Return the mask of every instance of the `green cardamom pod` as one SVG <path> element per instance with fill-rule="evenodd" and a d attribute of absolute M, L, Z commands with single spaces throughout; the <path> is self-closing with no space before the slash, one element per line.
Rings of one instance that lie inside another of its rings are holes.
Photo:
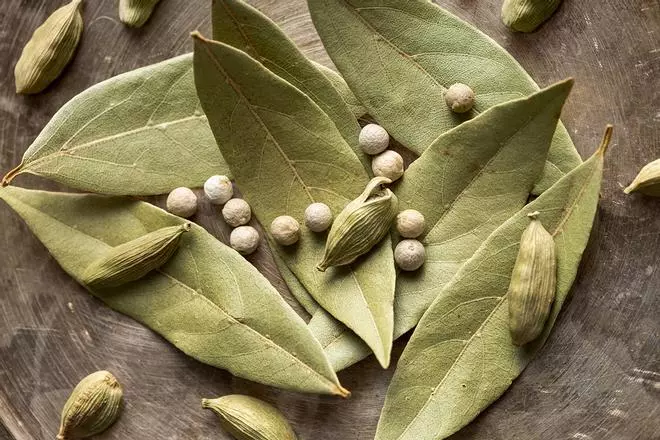
<path fill-rule="evenodd" d="M 123 393 L 121 386 L 113 375 L 107 371 L 98 371 L 83 378 L 73 390 L 62 411 L 60 428 L 57 436 L 57 440 L 69 440 L 86 438 L 101 433 L 116 421 L 120 412 Z"/>
<path fill-rule="evenodd" d="M 202 407 L 214 411 L 220 418 L 223 428 L 238 440 L 297 440 L 296 435 L 289 423 L 281 412 L 271 405 L 255 398 L 243 395 L 230 395 L 218 398 L 202 400 Z"/>
<path fill-rule="evenodd" d="M 156 5 L 161 0 L 119 0 L 119 15 L 120 21 L 129 26 L 137 28 L 142 27 L 151 16 Z"/>
<path fill-rule="evenodd" d="M 36 29 L 31 38 L 24 48 L 14 70 L 15 77 L 16 93 L 31 94 L 39 93 L 57 78 L 72 58 L 78 45 L 83 29 L 83 21 L 80 11 L 82 0 L 74 0 L 68 4 L 58 9 L 40 26 Z"/>
<path fill-rule="evenodd" d="M 660 159 L 658 159 L 644 166 L 633 181 L 624 191 L 627 194 L 634 192 L 640 192 L 647 195 L 660 197 Z"/>
<path fill-rule="evenodd" d="M 390 189 L 381 186 L 392 182 L 387 177 L 375 177 L 367 185 L 363 193 L 357 198 L 349 203 L 336 218 L 327 237 L 324 259 L 317 265 L 317 270 L 324 271 L 329 267 L 333 266 L 350 264 L 358 257 L 366 253 L 386 236 L 397 213 L 398 199 Z"/>
<path fill-rule="evenodd" d="M 560 4 L 562 0 L 504 0 L 501 13 L 501 18 L 505 25 L 513 30 L 521 32 L 532 32 L 544 22 L 553 14 Z"/>
<path fill-rule="evenodd" d="M 84 273 L 81 281 L 90 287 L 102 288 L 118 286 L 141 278 L 151 271 L 157 269 L 167 262 L 178 248 L 182 233 L 190 230 L 191 224 L 187 222 L 178 226 L 165 227 L 110 249 L 107 253 L 90 264 Z"/>
<path fill-rule="evenodd" d="M 536 339 L 541 333 L 548 317 L 555 297 L 557 272 L 556 265 L 555 243 L 551 234 L 546 230 L 538 219 L 539 212 L 529 214 L 531 222 L 522 234 L 519 250 L 512 274 L 507 294 L 509 306 L 509 325 L 513 343 L 518 346 L 522 346 Z"/>

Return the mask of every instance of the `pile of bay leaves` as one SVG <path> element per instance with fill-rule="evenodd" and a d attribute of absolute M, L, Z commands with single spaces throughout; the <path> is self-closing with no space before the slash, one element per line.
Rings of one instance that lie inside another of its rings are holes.
<path fill-rule="evenodd" d="M 416 209 L 424 214 L 427 226 L 422 238 L 428 262 L 414 273 L 396 271 L 389 237 L 353 264 L 320 272 L 314 268 L 323 255 L 325 237 L 303 229 L 299 244 L 290 248 L 268 240 L 282 275 L 297 300 L 312 317 L 306 324 L 248 261 L 198 226 L 183 236 L 180 249 L 164 267 L 137 281 L 111 289 L 89 289 L 100 300 L 152 328 L 189 356 L 249 380 L 297 391 L 347 396 L 335 373 L 373 354 L 384 368 L 389 367 L 393 340 L 416 328 L 397 366 L 376 433 L 377 440 L 443 439 L 467 424 L 506 390 L 544 344 L 575 278 L 596 211 L 607 139 L 592 157 L 583 163 L 558 116 L 572 87 L 570 79 L 541 90 L 515 60 L 487 36 L 427 0 L 307 0 L 312 19 L 326 49 L 341 74 L 308 60 L 271 20 L 240 0 L 213 1 L 213 39 L 194 33 L 195 52 L 123 74 L 88 89 L 63 106 L 28 149 L 21 164 L 5 177 L 0 197 L 18 213 L 64 269 L 78 281 L 91 261 L 115 246 L 162 227 L 182 224 L 184 220 L 130 196 L 159 195 L 180 186 L 199 187 L 211 174 L 231 175 L 261 225 L 283 214 L 300 220 L 310 202 L 324 202 L 337 213 L 363 190 L 370 177 L 369 159 L 358 148 L 359 123 L 378 122 L 405 148 L 417 156 L 394 187 L 401 209 Z M 532 211 L 539 211 L 544 226 L 554 237 L 558 257 L 556 298 L 542 337 L 525 347 L 514 347 L 509 333 L 507 291 L 522 232 Z M 476 104 L 469 114 L 453 114 L 442 98 L 447 85 L 465 82 L 476 92 Z M 7 185 L 20 173 L 37 174 L 84 192 L 67 194 L 23 189 Z"/>

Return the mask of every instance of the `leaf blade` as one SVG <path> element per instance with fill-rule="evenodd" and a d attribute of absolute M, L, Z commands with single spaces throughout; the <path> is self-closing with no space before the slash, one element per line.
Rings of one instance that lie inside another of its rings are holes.
<path fill-rule="evenodd" d="M 575 278 L 580 260 L 587 243 L 596 210 L 602 177 L 604 147 L 586 162 L 566 175 L 551 188 L 498 228 L 438 296 L 423 317 L 401 358 L 388 392 L 376 435 L 376 440 L 435 439 L 445 438 L 464 426 L 501 395 L 531 360 L 546 340 Z M 527 214 L 539 210 L 545 227 L 555 236 L 558 259 L 557 297 L 542 337 L 526 348 L 515 347 L 512 343 L 508 327 L 508 306 L 506 295 L 522 232 L 528 223 Z M 435 432 L 430 432 L 426 424 L 433 417 Z M 405 399 L 406 404 L 403 412 L 400 405 Z M 415 387 L 419 393 L 407 392 Z"/>
<path fill-rule="evenodd" d="M 517 62 L 489 37 L 431 2 L 420 0 L 401 2 L 394 0 L 307 0 L 313 22 L 331 58 L 349 85 L 372 116 L 406 147 L 420 154 L 442 133 L 464 121 L 466 116 L 453 114 L 444 103 L 443 91 L 453 83 L 460 82 L 470 85 L 478 96 L 474 112 L 481 112 L 490 106 L 517 97 L 527 96 L 539 88 Z M 549 164 L 534 191 L 538 194 L 563 175 L 582 162 L 566 130 L 559 125 L 548 158 Z"/>
<path fill-rule="evenodd" d="M 8 183 L 16 175 L 23 173 L 36 174 L 80 190 L 117 195 L 148 195 L 165 193 L 178 186 L 198 187 L 212 174 L 227 174 L 229 170 L 217 148 L 196 95 L 192 73 L 192 55 L 188 54 L 120 75 L 91 87 L 72 99 L 59 110 L 24 154 L 22 164 L 5 178 L 3 183 Z"/>
<path fill-rule="evenodd" d="M 242 192 L 262 224 L 269 224 L 279 215 L 290 215 L 303 224 L 303 213 L 308 204 L 318 201 L 328 204 L 335 214 L 340 212 L 344 205 L 361 193 L 367 181 L 367 174 L 353 151 L 343 139 L 330 119 L 311 99 L 241 51 L 225 44 L 204 39 L 195 35 L 195 71 L 197 88 L 217 140 Z M 294 247 L 276 246 L 276 250 L 292 271 L 318 303 L 367 342 L 383 365 L 388 365 L 391 350 L 393 317 L 392 308 L 395 277 L 391 248 L 387 239 L 367 256 L 351 266 L 333 268 L 321 274 L 314 266 L 322 259 L 325 237 L 302 228 L 300 242 Z M 309 145 L 324 145 L 311 151 Z M 379 279 L 378 285 L 372 280 L 375 274 Z"/>
<path fill-rule="evenodd" d="M 187 354 L 203 362 L 229 371 L 236 375 L 267 384 L 300 391 L 345 395 L 320 348 L 300 317 L 290 308 L 261 274 L 240 255 L 215 239 L 200 227 L 193 225 L 192 231 L 183 235 L 179 250 L 162 268 L 137 281 L 112 289 L 87 289 L 111 307 L 149 326 Z M 8 187 L 0 190 L 0 196 L 21 216 L 66 272 L 79 282 L 89 262 L 110 248 L 161 227 L 179 224 L 185 221 L 144 202 L 85 194 L 62 194 Z"/>
<path fill-rule="evenodd" d="M 243 51 L 262 63 L 268 69 L 306 94 L 328 115 L 344 138 L 368 170 L 370 164 L 358 145 L 359 125 L 348 105 L 327 77 L 319 70 L 315 64 L 302 54 L 293 41 L 271 20 L 255 8 L 240 0 L 214 0 L 212 8 L 213 40 L 221 41 Z"/>

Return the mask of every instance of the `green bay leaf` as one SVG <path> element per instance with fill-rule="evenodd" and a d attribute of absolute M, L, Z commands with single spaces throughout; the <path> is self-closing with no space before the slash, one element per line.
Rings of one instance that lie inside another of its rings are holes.
<path fill-rule="evenodd" d="M 317 342 L 306 327 L 304 321 L 292 310 L 263 276 L 237 252 L 221 243 L 196 224 L 190 232 L 183 234 L 178 251 L 164 266 L 141 279 L 113 289 L 93 289 L 89 291 L 112 308 L 145 324 L 190 356 L 200 361 L 229 371 L 234 375 L 270 385 L 305 392 L 346 395 Z M 24 220 L 66 272 L 79 281 L 90 262 L 110 248 L 160 228 L 185 222 L 152 205 L 131 199 L 83 194 L 54 193 L 7 187 L 0 190 L 0 195 Z"/>
<path fill-rule="evenodd" d="M 256 9 L 241 0 L 214 0 L 212 9 L 213 38 L 243 51 L 261 63 L 268 69 L 303 92 L 318 105 L 334 123 L 348 144 L 352 147 L 367 169 L 371 169 L 369 159 L 358 147 L 358 137 L 360 129 L 356 118 L 346 102 L 324 73 L 319 70 L 316 64 L 308 59 L 273 21 Z"/>
<path fill-rule="evenodd" d="M 442 133 L 462 122 L 471 115 L 458 115 L 451 112 L 444 102 L 444 92 L 452 83 L 461 82 L 471 86 L 477 97 L 474 114 L 482 112 L 492 105 L 528 95 L 538 90 L 538 86 L 515 60 L 502 48 L 488 36 L 429 1 L 423 0 L 307 0 L 314 24 L 330 56 L 344 78 L 371 115 L 389 131 L 391 135 L 409 149 L 420 154 Z M 557 130 L 543 176 L 535 188 L 535 193 L 541 192 L 582 162 L 566 130 L 561 124 Z"/>
<path fill-rule="evenodd" d="M 395 189 L 401 210 L 416 209 L 424 214 L 427 227 L 420 239 L 426 250 L 426 262 L 417 272 L 399 272 L 396 284 L 394 338 L 399 337 L 413 328 L 436 296 L 495 229 L 517 212 L 525 205 L 530 191 L 542 171 L 562 107 L 571 89 L 573 80 L 566 80 L 527 97 L 496 105 L 476 117 L 443 134 L 407 169 L 401 182 Z M 365 354 L 364 347 L 356 344 L 350 333 L 344 339 L 334 330 L 335 340 L 324 348 L 333 365 L 349 365 L 360 360 Z M 315 335 L 326 334 L 317 323 L 312 330 Z"/>
<path fill-rule="evenodd" d="M 200 187 L 208 177 L 215 174 L 228 174 L 228 169 L 217 147 L 199 103 L 194 86 L 191 53 L 117 76 L 94 86 L 77 95 L 58 111 L 25 153 L 21 164 L 4 179 L 2 183 L 8 183 L 16 174 L 27 173 L 39 175 L 80 190 L 117 195 L 148 195 L 165 193 L 178 186 Z"/>
<path fill-rule="evenodd" d="M 594 156 L 562 178 L 552 187 L 493 232 L 469 261 L 444 288 L 424 315 L 398 363 L 394 377 L 390 385 L 376 435 L 376 440 L 437 440 L 446 438 L 467 424 L 503 393 L 523 370 L 543 345 L 548 336 L 575 278 L 582 255 L 588 241 L 596 210 L 602 178 L 603 158 L 610 136 L 609 128 L 604 143 Z M 522 233 L 529 223 L 527 213 L 540 211 L 539 219 L 554 238 L 557 249 L 557 294 L 544 332 L 539 339 L 524 347 L 514 347 L 509 333 L 507 292 Z"/>
<path fill-rule="evenodd" d="M 305 94 L 268 70 L 244 52 L 223 43 L 207 40 L 195 34 L 195 81 L 202 104 L 218 143 L 242 193 L 249 202 L 259 221 L 267 227 L 277 215 L 290 215 L 303 224 L 304 210 L 312 202 L 324 202 L 337 214 L 351 200 L 361 193 L 369 178 L 356 155 L 343 138 L 330 118 Z M 325 234 L 316 234 L 303 227 L 300 242 L 291 247 L 275 246 L 276 251 L 306 289 L 321 306 L 359 335 L 370 346 L 383 366 L 389 365 L 392 339 L 395 273 L 390 240 L 386 239 L 366 256 L 350 266 L 336 267 L 322 273 L 314 267 L 322 260 L 325 244 Z"/>

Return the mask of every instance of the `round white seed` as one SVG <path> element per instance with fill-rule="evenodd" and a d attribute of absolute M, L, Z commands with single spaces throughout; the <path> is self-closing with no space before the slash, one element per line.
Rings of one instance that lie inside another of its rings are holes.
<path fill-rule="evenodd" d="M 448 88 L 445 93 L 445 101 L 454 113 L 464 113 L 470 111 L 474 105 L 475 101 L 475 95 L 472 89 L 467 85 L 460 83 L 455 83 Z"/>
<path fill-rule="evenodd" d="M 226 202 L 222 210 L 223 217 L 226 223 L 233 227 L 236 227 L 247 224 L 251 218 L 251 209 L 249 205 L 244 199 L 234 198 Z"/>
<path fill-rule="evenodd" d="M 424 216 L 418 211 L 413 209 L 407 209 L 398 213 L 396 220 L 396 227 L 400 235 L 406 238 L 415 238 L 419 236 L 424 232 L 425 224 Z"/>
<path fill-rule="evenodd" d="M 331 210 L 328 205 L 318 202 L 317 203 L 313 203 L 308 206 L 305 211 L 305 224 L 312 232 L 322 232 L 326 230 L 331 226 L 333 219 L 333 215 Z"/>
<path fill-rule="evenodd" d="M 218 175 L 214 175 L 207 180 L 204 185 L 204 191 L 206 196 L 212 204 L 220 205 L 224 204 L 233 197 L 233 188 L 230 179 L 226 176 Z"/>
<path fill-rule="evenodd" d="M 300 224 L 296 219 L 290 216 L 284 215 L 275 218 L 272 222 L 270 228 L 271 233 L 274 239 L 278 244 L 286 246 L 292 245 L 298 241 L 300 237 Z"/>
<path fill-rule="evenodd" d="M 241 254 L 246 255 L 253 253 L 258 247 L 260 239 L 258 232 L 253 226 L 240 226 L 231 231 L 230 237 L 230 246 Z"/>
<path fill-rule="evenodd" d="M 389 145 L 389 135 L 384 128 L 376 124 L 367 124 L 361 131 L 359 135 L 359 145 L 363 152 L 370 155 L 378 154 L 384 151 Z"/>
<path fill-rule="evenodd" d="M 386 177 L 393 181 L 398 179 L 404 174 L 404 164 L 402 156 L 398 153 L 392 150 L 386 150 L 372 159 L 372 170 L 375 176 L 380 177 Z"/>
<path fill-rule="evenodd" d="M 418 240 L 410 239 L 405 239 L 398 243 L 395 249 L 394 254 L 395 261 L 401 270 L 408 271 L 414 271 L 418 269 L 423 265 L 426 256 L 424 246 Z"/>
<path fill-rule="evenodd" d="M 197 207 L 197 198 L 195 194 L 191 189 L 184 187 L 179 187 L 170 192 L 167 198 L 166 207 L 169 212 L 180 217 L 187 218 L 195 214 Z"/>

